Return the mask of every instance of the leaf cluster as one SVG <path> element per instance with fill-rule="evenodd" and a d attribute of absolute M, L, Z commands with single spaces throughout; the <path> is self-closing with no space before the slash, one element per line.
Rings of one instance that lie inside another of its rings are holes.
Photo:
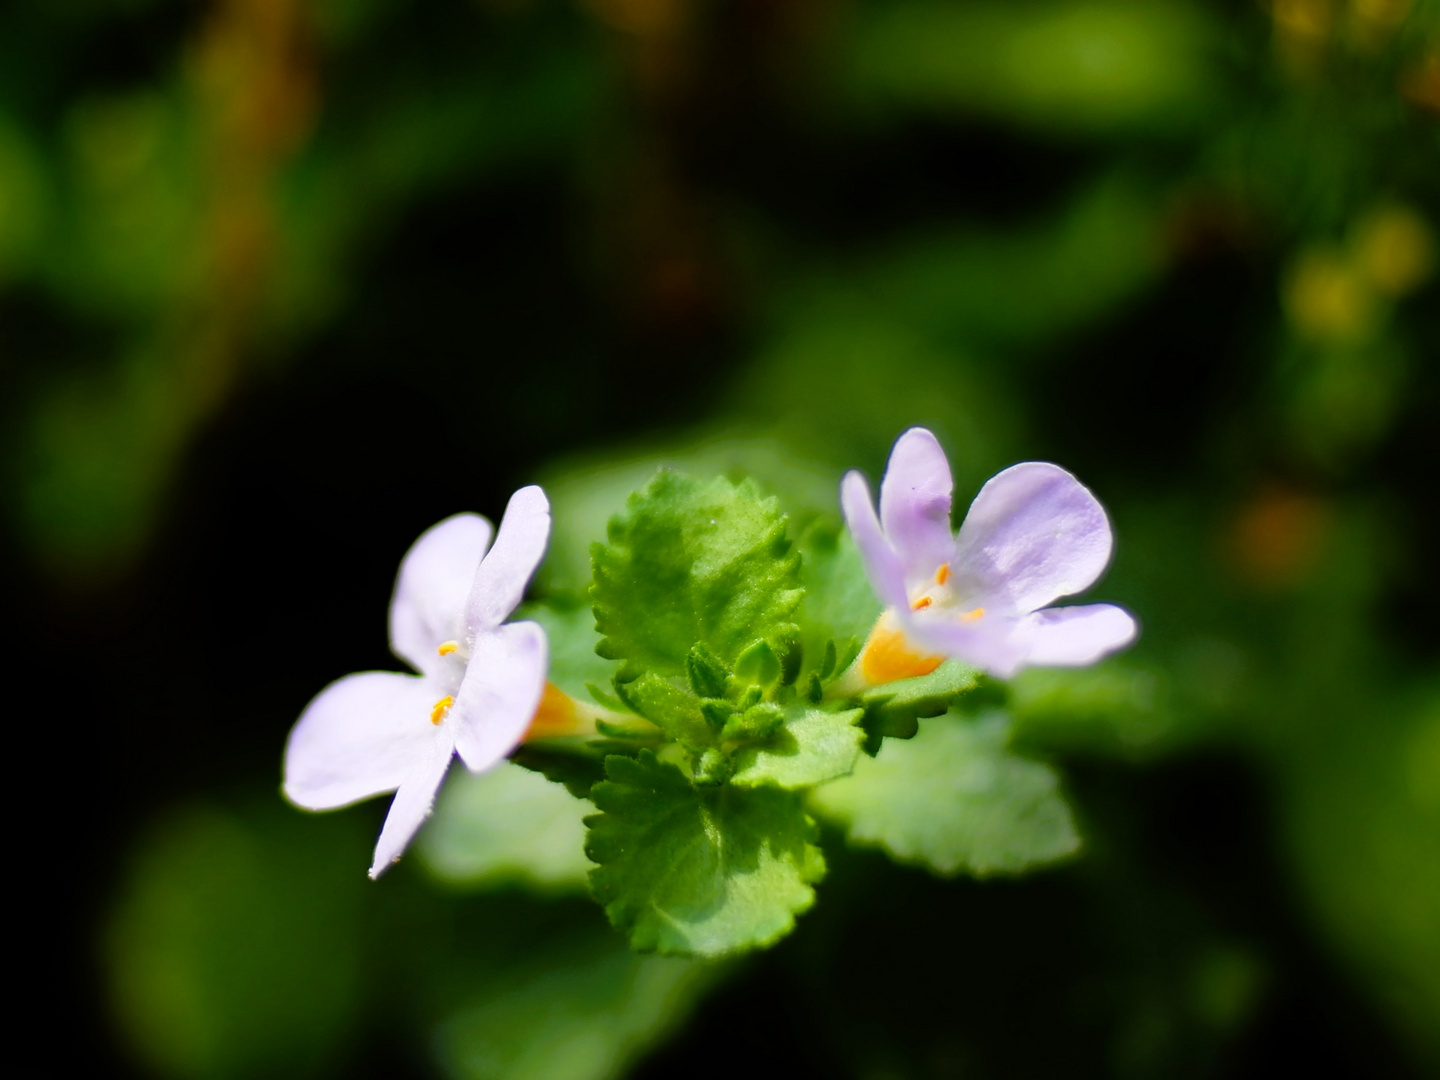
<path fill-rule="evenodd" d="M 848 830 L 854 842 L 881 844 L 899 861 L 918 862 L 940 873 L 1017 871 L 1074 850 L 1075 833 L 1048 768 L 1008 754 L 1008 722 L 936 721 L 943 727 L 918 733 L 920 718 L 940 716 L 979 685 L 978 673 L 952 661 L 923 677 L 853 693 L 839 679 L 854 662 L 880 611 L 849 535 L 833 519 L 814 520 L 793 544 L 784 513 L 750 481 L 700 480 L 662 469 L 609 524 L 606 542 L 592 546 L 591 627 L 581 604 L 561 601 L 526 613 L 544 624 L 552 640 L 552 682 L 603 711 L 594 736 L 536 739 L 516 750 L 513 761 L 564 785 L 599 811 L 584 818 L 591 892 L 636 950 L 709 958 L 774 943 L 812 903 L 825 866 L 811 809 Z M 973 779 L 956 790 L 959 774 Z"/>

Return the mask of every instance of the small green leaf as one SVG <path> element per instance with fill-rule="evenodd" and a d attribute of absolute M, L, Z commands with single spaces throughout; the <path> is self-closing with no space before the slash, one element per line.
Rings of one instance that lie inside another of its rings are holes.
<path fill-rule="evenodd" d="M 817 672 L 811 672 L 803 690 L 805 698 L 812 704 L 819 704 L 823 699 L 823 685 L 821 675 Z"/>
<path fill-rule="evenodd" d="M 722 732 L 727 723 L 736 713 L 734 705 L 722 699 L 715 698 L 706 700 L 701 702 L 701 712 L 710 728 L 717 733 Z"/>
<path fill-rule="evenodd" d="M 713 732 L 702 711 L 700 700 L 686 690 L 652 672 L 628 682 L 616 682 L 616 690 L 630 708 L 660 728 L 665 734 L 689 748 L 703 748 L 714 744 Z"/>
<path fill-rule="evenodd" d="M 585 683 L 585 689 L 591 699 L 600 706 L 613 712 L 624 713 L 629 711 L 622 701 L 612 693 L 593 683 Z"/>
<path fill-rule="evenodd" d="M 798 577 L 799 558 L 786 536 L 785 520 L 774 499 L 762 499 L 749 481 L 736 485 L 721 477 L 706 483 L 663 469 L 644 490 L 629 497 L 625 515 L 611 519 L 608 544 L 596 544 L 592 550 L 594 577 L 591 593 L 603 656 L 624 661 L 626 677 L 649 670 L 667 676 L 688 676 L 686 661 L 695 642 L 701 642 L 724 664 L 732 663 L 741 650 L 759 637 L 778 645 L 795 634 L 791 620 L 803 594 Z"/>
<path fill-rule="evenodd" d="M 482 887 L 518 881 L 544 892 L 583 890 L 591 863 L 583 855 L 585 832 L 582 820 L 591 805 L 569 794 L 561 785 L 509 762 L 480 776 L 456 769 L 439 797 L 433 818 L 419 836 L 419 854 L 432 875 L 448 884 Z"/>
<path fill-rule="evenodd" d="M 607 780 L 594 788 L 593 799 L 603 813 L 585 819 L 590 831 L 587 854 L 600 865 L 591 874 L 592 891 L 615 926 L 628 932 L 632 944 L 638 951 L 711 957 L 770 944 L 790 931 L 796 915 L 814 903 L 813 883 L 824 874 L 824 860 L 813 841 L 815 829 L 795 795 L 772 788 L 742 788 L 732 785 L 700 790 L 677 768 L 643 750 L 637 760 L 615 757 L 606 760 Z"/>
<path fill-rule="evenodd" d="M 767 743 L 744 748 L 737 755 L 733 784 L 748 786 L 766 784 L 788 789 L 796 789 L 816 785 L 851 773 L 860 752 L 865 732 L 857 725 L 864 711 L 857 709 L 840 712 L 828 712 L 812 708 L 795 709 L 780 731 Z"/>
<path fill-rule="evenodd" d="M 912 741 L 886 741 L 875 758 L 858 760 L 853 775 L 813 791 L 809 803 L 819 814 L 847 827 L 852 843 L 882 846 L 896 861 L 924 866 L 941 875 L 1018 873 L 1072 854 L 1080 844 L 1069 809 L 1058 791 L 1058 778 L 1048 766 L 1016 757 L 1006 747 L 1011 722 L 1001 713 L 991 713 L 970 721 L 955 714 L 930 721 Z"/>
<path fill-rule="evenodd" d="M 865 711 L 864 726 L 874 740 L 881 736 L 905 739 L 913 737 L 918 727 L 918 719 L 943 714 L 957 698 L 975 686 L 979 678 L 978 671 L 950 659 L 927 675 L 886 684 L 865 691 L 860 699 Z"/>
<path fill-rule="evenodd" d="M 734 742 L 744 742 L 769 739 L 784 723 L 785 716 L 784 711 L 779 705 L 769 702 L 762 702 L 748 708 L 744 713 L 732 716 L 726 721 L 722 734 L 722 739 Z"/>
<path fill-rule="evenodd" d="M 625 717 L 614 721 L 597 717 L 595 723 L 598 733 L 610 739 L 628 742 L 656 743 L 663 738 L 663 732 L 657 726 L 641 717 Z"/>
<path fill-rule="evenodd" d="M 825 646 L 822 662 L 818 674 L 821 680 L 827 679 L 836 672 L 838 657 L 836 646 L 834 639 L 827 639 Z"/>
<path fill-rule="evenodd" d="M 781 674 L 781 663 L 775 651 L 768 642 L 763 639 L 755 642 L 741 652 L 735 663 L 735 678 L 745 683 L 766 688 L 771 687 L 779 681 Z"/>
<path fill-rule="evenodd" d="M 701 642 L 696 642 L 687 657 L 686 667 L 691 687 L 694 693 L 700 698 L 721 698 L 725 695 L 727 680 L 730 674 L 726 666 Z"/>

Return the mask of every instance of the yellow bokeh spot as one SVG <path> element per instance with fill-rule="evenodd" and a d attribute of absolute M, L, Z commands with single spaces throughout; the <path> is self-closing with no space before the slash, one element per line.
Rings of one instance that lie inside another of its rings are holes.
<path fill-rule="evenodd" d="M 1287 278 L 1284 291 L 1285 310 L 1295 328 L 1306 336 L 1323 340 L 1351 340 L 1361 337 L 1372 327 L 1375 317 L 1375 298 L 1368 280 L 1334 250 L 1311 248 L 1301 254 Z"/>
<path fill-rule="evenodd" d="M 1433 234 L 1424 219 L 1405 206 L 1389 206 L 1375 210 L 1357 224 L 1354 239 L 1355 260 L 1360 270 L 1378 290 L 1392 296 L 1401 296 L 1411 292 L 1426 281 L 1432 272 L 1434 263 L 1434 245 Z"/>

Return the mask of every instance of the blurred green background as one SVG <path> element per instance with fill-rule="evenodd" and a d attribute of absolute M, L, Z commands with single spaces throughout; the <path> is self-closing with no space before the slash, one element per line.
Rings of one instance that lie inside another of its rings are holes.
<path fill-rule="evenodd" d="M 37 778 L 11 870 L 34 905 L 46 955 L 34 996 L 67 1025 L 49 1052 L 101 1076 L 568 1078 L 767 1075 L 863 1078 L 1070 1076 L 1440 1075 L 1440 3 L 1429 0 L 9 0 L 0 7 L 0 364 L 5 576 L 21 773 Z M 985 476 L 1018 459 L 1058 460 L 1108 504 L 1120 540 L 1098 597 L 1128 604 L 1145 624 L 1136 648 L 1088 672 L 1029 672 L 1013 686 L 1022 746 L 1060 765 L 1086 844 L 1077 862 L 1016 881 L 939 880 L 825 837 L 832 873 L 794 935 L 771 952 L 716 966 L 631 957 L 584 894 L 572 809 L 520 776 L 448 796 L 521 807 L 548 859 L 537 872 L 433 823 L 419 853 L 375 886 L 363 876 L 385 801 L 323 817 L 294 812 L 277 795 L 282 739 L 311 694 L 346 671 L 388 666 L 383 617 L 398 558 L 422 528 L 460 509 L 498 515 L 513 487 L 538 479 L 553 493 L 557 532 L 542 589 L 583 585 L 585 545 L 657 462 L 752 472 L 802 516 L 830 512 L 843 468 L 879 473 L 892 438 L 914 422 L 934 427 L 952 456 L 962 506 Z"/>

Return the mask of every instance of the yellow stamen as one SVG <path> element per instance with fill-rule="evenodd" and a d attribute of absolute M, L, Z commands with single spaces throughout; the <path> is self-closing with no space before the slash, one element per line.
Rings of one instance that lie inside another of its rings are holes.
<path fill-rule="evenodd" d="M 932 598 L 924 596 L 915 601 L 912 606 L 912 610 L 918 611 L 927 608 L 933 603 Z"/>
<path fill-rule="evenodd" d="M 950 575 L 950 565 L 946 563 L 940 566 L 937 571 L 935 577 L 936 584 L 942 586 L 946 584 Z"/>
<path fill-rule="evenodd" d="M 539 704 L 524 738 L 526 739 L 573 734 L 577 731 L 578 723 L 576 704 L 567 694 L 552 683 L 547 681 Z"/>
<path fill-rule="evenodd" d="M 893 614 L 886 612 L 876 623 L 860 654 L 858 662 L 862 674 L 869 684 L 877 685 L 928 674 L 940 665 L 944 658 L 919 652 L 905 636 Z"/>
<path fill-rule="evenodd" d="M 437 651 L 440 656 L 445 656 L 458 651 L 460 647 L 459 643 L 454 640 L 449 640 L 440 644 Z"/>
<path fill-rule="evenodd" d="M 454 702 L 453 696 L 447 695 L 436 702 L 432 708 L 430 719 L 433 724 L 438 726 L 444 719 L 450 708 Z"/>
<path fill-rule="evenodd" d="M 978 607 L 970 611 L 959 616 L 960 621 L 965 622 L 972 622 L 977 621 L 985 615 L 985 609 L 982 607 Z"/>

